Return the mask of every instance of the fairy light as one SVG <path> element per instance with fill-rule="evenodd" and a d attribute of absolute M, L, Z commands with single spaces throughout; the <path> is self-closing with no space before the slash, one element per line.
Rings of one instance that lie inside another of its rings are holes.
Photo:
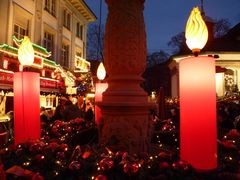
<path fill-rule="evenodd" d="M 57 159 L 56 164 L 60 165 L 62 163 L 58 160 Z"/>
<path fill-rule="evenodd" d="M 24 161 L 23 166 L 29 166 L 30 164 L 30 162 L 25 162 Z"/>
<path fill-rule="evenodd" d="M 3 62 L 3 68 L 6 69 L 8 68 L 8 60 L 5 59 Z"/>

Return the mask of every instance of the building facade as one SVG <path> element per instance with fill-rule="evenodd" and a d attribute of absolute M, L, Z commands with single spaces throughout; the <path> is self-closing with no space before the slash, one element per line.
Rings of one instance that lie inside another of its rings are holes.
<path fill-rule="evenodd" d="M 49 58 L 64 67 L 74 69 L 76 63 L 81 59 L 86 59 L 86 51 L 87 31 L 88 23 L 95 21 L 96 19 L 94 14 L 83 0 L 5 0 L 0 2 L 0 25 L 1 29 L 0 34 L 0 44 L 7 44 L 15 47 L 12 36 L 14 35 L 19 39 L 26 35 L 30 38 L 32 42 L 45 48 L 52 54 Z"/>

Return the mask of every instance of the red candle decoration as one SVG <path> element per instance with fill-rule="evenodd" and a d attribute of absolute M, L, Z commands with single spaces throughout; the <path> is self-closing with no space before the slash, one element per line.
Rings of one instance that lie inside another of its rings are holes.
<path fill-rule="evenodd" d="M 36 139 L 40 138 L 40 96 L 39 98 L 40 92 L 40 86 L 39 73 L 29 72 L 18 72 L 14 74 L 14 131 L 14 136 L 15 144 L 23 143 L 30 139 Z M 34 51 L 32 45 L 28 37 L 25 36 L 23 41 L 19 48 L 18 53 L 18 58 L 20 62 L 23 66 L 29 66 L 33 63 L 34 59 Z"/>
<path fill-rule="evenodd" d="M 215 74 L 215 59 L 210 57 L 196 56 L 198 57 L 192 57 L 181 60 L 179 64 L 180 90 L 180 154 L 181 160 L 187 161 L 190 164 L 197 170 L 203 171 L 214 170 L 217 166 L 217 141 L 216 118 L 216 97 Z M 208 36 L 206 26 L 202 18 L 198 8 L 194 8 L 189 19 L 187 24 L 186 37 L 188 46 L 196 55 L 206 43 L 207 38 L 201 36 Z"/>
<path fill-rule="evenodd" d="M 216 119 L 216 98 L 215 75 L 215 63 L 213 58 L 207 57 L 191 57 L 180 61 L 179 67 L 180 75 L 180 144 L 180 151 L 181 159 L 186 161 L 190 164 L 197 169 L 212 169 L 216 168 L 217 164 L 216 158 L 217 154 L 217 144 Z"/>
<path fill-rule="evenodd" d="M 17 72 L 19 73 L 14 73 L 14 134 L 15 144 L 21 143 L 25 142 L 30 139 L 36 139 L 40 138 L 40 96 L 39 98 L 40 92 L 40 86 L 39 75 L 38 73 L 30 72 Z"/>
<path fill-rule="evenodd" d="M 101 62 L 97 70 L 97 76 L 100 81 L 100 82 L 96 83 L 95 98 L 95 102 L 101 102 L 102 100 L 102 93 L 107 89 L 108 85 L 109 84 L 101 82 L 105 78 L 106 74 L 106 73 L 103 63 Z M 99 106 L 95 105 L 95 121 L 96 125 L 99 125 L 100 121 L 102 117 L 101 108 L 100 110 Z"/>

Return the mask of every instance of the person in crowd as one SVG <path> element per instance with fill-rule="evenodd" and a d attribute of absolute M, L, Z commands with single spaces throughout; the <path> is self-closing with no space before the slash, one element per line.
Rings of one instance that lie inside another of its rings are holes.
<path fill-rule="evenodd" d="M 64 107 L 63 116 L 63 120 L 68 121 L 72 119 L 74 119 L 82 117 L 82 115 L 81 111 L 78 106 L 72 103 L 73 102 L 69 100 L 65 102 Z"/>
<path fill-rule="evenodd" d="M 223 111 L 221 110 L 217 112 L 217 123 L 218 127 L 225 129 L 233 129 L 234 127 L 233 121 L 232 121 L 228 115 L 228 114 L 224 109 Z"/>
<path fill-rule="evenodd" d="M 51 119 L 51 121 L 60 120 L 64 119 L 63 118 L 63 112 L 64 108 L 63 105 L 59 104 L 56 108 L 53 115 Z"/>
<path fill-rule="evenodd" d="M 170 110 L 171 114 L 171 117 L 172 121 L 176 123 L 177 126 L 181 125 L 180 124 L 180 111 L 178 107 L 174 107 Z"/>
<path fill-rule="evenodd" d="M 45 107 L 41 107 L 40 110 L 40 118 L 41 122 L 48 122 L 49 119 L 46 111 Z"/>
<path fill-rule="evenodd" d="M 90 105 L 85 113 L 85 120 L 89 121 L 90 122 L 94 121 L 93 120 L 94 114 L 91 106 Z"/>

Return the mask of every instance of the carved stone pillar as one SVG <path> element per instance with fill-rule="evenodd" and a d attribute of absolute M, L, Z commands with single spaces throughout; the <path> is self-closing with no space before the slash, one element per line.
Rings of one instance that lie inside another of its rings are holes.
<path fill-rule="evenodd" d="M 99 104 L 102 110 L 103 119 L 100 128 L 100 143 L 104 145 L 109 146 L 117 150 L 127 150 L 130 152 L 142 152 L 148 149 L 150 137 L 149 109 L 149 105 L 147 101 L 147 95 L 140 86 L 142 80 L 141 76 L 146 66 L 146 37 L 143 13 L 144 7 L 144 0 L 105 0 L 108 6 L 108 14 L 105 31 L 104 44 L 104 61 L 108 77 L 108 88 L 104 94 L 103 92 L 103 101 Z"/>

